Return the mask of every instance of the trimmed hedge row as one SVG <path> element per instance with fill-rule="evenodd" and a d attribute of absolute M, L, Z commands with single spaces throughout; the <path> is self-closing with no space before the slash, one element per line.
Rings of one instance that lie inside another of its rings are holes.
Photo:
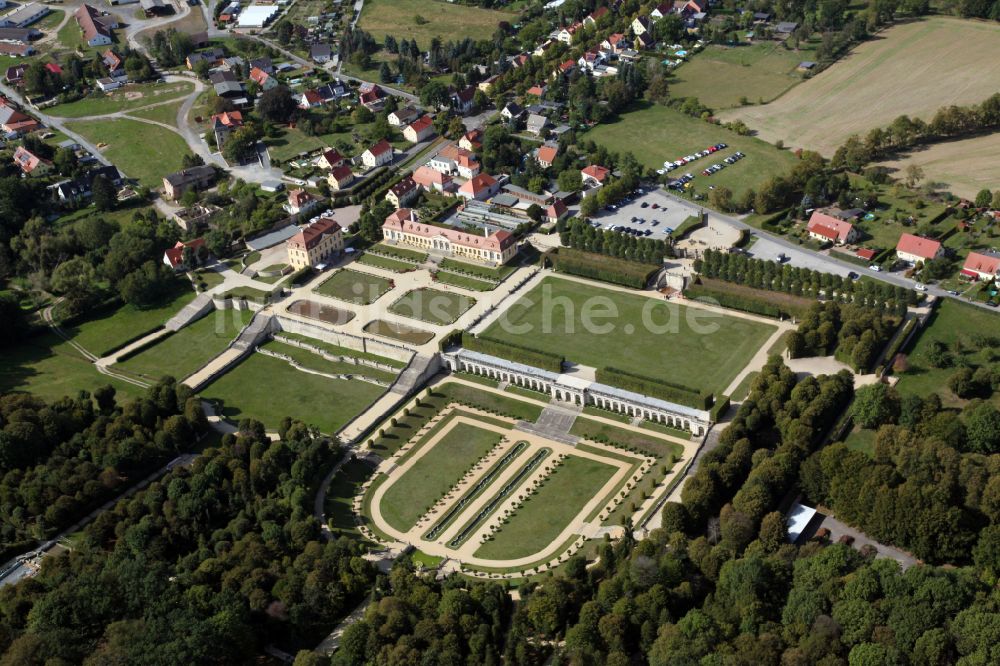
<path fill-rule="evenodd" d="M 598 382 L 644 395 L 695 408 L 706 410 L 710 408 L 712 400 L 712 393 L 701 393 L 689 387 L 638 375 L 611 367 L 597 369 L 595 375 Z"/>
<path fill-rule="evenodd" d="M 884 363 L 890 367 L 896 355 L 901 351 L 904 344 L 908 339 L 912 331 L 919 321 L 915 317 L 907 320 L 899 334 L 887 350 L 884 359 Z"/>
<path fill-rule="evenodd" d="M 476 336 L 463 331 L 461 338 L 462 346 L 467 349 L 489 355 L 520 363 L 552 372 L 558 373 L 562 371 L 563 357 L 543 352 L 487 337 Z"/>
<path fill-rule="evenodd" d="M 644 288 L 650 279 L 660 268 L 649 265 L 564 247 L 554 253 L 555 267 L 557 271 L 640 289 Z"/>
<path fill-rule="evenodd" d="M 718 421 L 721 416 L 727 411 L 730 405 L 730 396 L 725 395 L 721 395 L 714 403 L 710 411 L 710 419 L 713 423 Z"/>
<path fill-rule="evenodd" d="M 794 313 L 790 313 L 774 304 L 761 299 L 755 299 L 751 297 L 736 296 L 701 285 L 692 284 L 684 290 L 685 296 L 690 299 L 705 298 L 713 299 L 721 306 L 732 309 L 779 319 L 792 317 Z"/>

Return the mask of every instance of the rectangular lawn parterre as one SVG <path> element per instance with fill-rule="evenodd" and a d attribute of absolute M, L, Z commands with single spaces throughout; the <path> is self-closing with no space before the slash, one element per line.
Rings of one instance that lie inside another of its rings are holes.
<path fill-rule="evenodd" d="M 313 290 L 317 293 L 358 305 L 366 305 L 371 304 L 392 288 L 392 282 L 387 279 L 367 273 L 345 269 L 336 272 L 329 278 Z"/>
<path fill-rule="evenodd" d="M 333 434 L 365 409 L 386 390 L 382 387 L 363 381 L 335 380 L 297 370 L 285 361 L 260 354 L 254 353 L 202 390 L 203 398 L 224 401 L 223 415 L 235 421 L 250 417 L 259 420 L 270 430 L 275 430 L 286 416 L 317 427 L 322 433 Z"/>
<path fill-rule="evenodd" d="M 616 467 L 588 458 L 571 455 L 545 479 L 540 488 L 527 498 L 495 535 L 475 552 L 476 557 L 495 559 L 512 559 L 528 556 L 540 551 L 556 539 L 594 496 L 595 492 L 611 479 L 616 471 Z"/>
<path fill-rule="evenodd" d="M 691 184 L 696 191 L 707 194 L 708 185 L 728 187 L 738 197 L 747 189 L 754 189 L 771 177 L 786 174 L 797 159 L 792 154 L 751 136 L 742 136 L 724 128 L 684 114 L 677 110 L 647 102 L 636 102 L 631 110 L 624 112 L 617 118 L 596 126 L 585 134 L 584 138 L 605 146 L 608 150 L 621 153 L 631 152 L 643 166 L 653 169 L 662 168 L 664 161 L 671 161 L 721 142 L 728 144 L 728 148 L 692 163 L 674 172 L 677 176 L 690 171 L 695 177 Z M 747 157 L 711 176 L 704 176 L 700 173 L 708 166 L 721 160 L 737 151 L 743 152 Z"/>
<path fill-rule="evenodd" d="M 451 292 L 446 292 L 434 289 L 425 288 L 412 290 L 398 299 L 389 307 L 389 311 L 398 315 L 440 325 L 453 323 L 475 304 L 476 300 L 470 296 Z"/>
<path fill-rule="evenodd" d="M 396 529 L 407 530 L 414 526 L 419 518 L 456 483 L 475 463 L 500 442 L 502 434 L 465 423 L 458 423 L 407 471 L 395 481 L 382 498 L 380 509 L 385 520 Z"/>
<path fill-rule="evenodd" d="M 180 381 L 194 373 L 229 344 L 253 316 L 253 312 L 232 309 L 214 311 L 136 355 L 118 363 L 115 367 L 153 381 L 168 375 Z"/>
<path fill-rule="evenodd" d="M 720 392 L 726 388 L 775 330 L 774 326 L 740 317 L 719 314 L 641 295 L 609 290 L 595 285 L 549 277 L 512 305 L 502 317 L 489 326 L 484 335 L 520 346 L 562 355 L 569 361 L 596 368 L 613 367 L 633 374 L 659 379 L 700 391 Z M 618 314 L 614 316 L 595 316 L 585 329 L 582 313 L 588 304 L 596 312 Z M 644 325 L 644 309 L 651 324 L 665 330 L 653 332 Z M 705 332 L 695 332 L 703 327 Z"/>

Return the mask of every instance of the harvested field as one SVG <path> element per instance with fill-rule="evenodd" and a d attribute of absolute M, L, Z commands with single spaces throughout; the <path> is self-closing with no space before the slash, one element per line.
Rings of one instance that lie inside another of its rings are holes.
<path fill-rule="evenodd" d="M 829 156 L 853 133 L 861 134 L 877 126 L 884 126 L 903 113 L 929 120 L 938 109 L 946 105 L 979 103 L 1000 88 L 1000 68 L 995 67 L 1000 57 L 1000 26 L 993 23 L 937 17 L 895 26 L 857 47 L 844 59 L 767 105 L 737 109 L 720 114 L 724 121 L 741 119 L 767 141 L 783 140 L 787 146 L 808 148 Z"/>
<path fill-rule="evenodd" d="M 994 190 L 1000 182 L 1000 132 L 989 135 L 962 140 L 936 144 L 894 160 L 879 163 L 901 173 L 911 164 L 917 164 L 924 172 L 926 182 L 935 184 L 957 196 L 973 199 L 983 188 Z"/>
<path fill-rule="evenodd" d="M 288 309 L 291 312 L 308 318 L 315 319 L 334 325 L 342 325 L 347 323 L 352 320 L 355 316 L 353 312 L 321 304 L 314 301 L 306 300 L 298 300 L 290 305 Z"/>

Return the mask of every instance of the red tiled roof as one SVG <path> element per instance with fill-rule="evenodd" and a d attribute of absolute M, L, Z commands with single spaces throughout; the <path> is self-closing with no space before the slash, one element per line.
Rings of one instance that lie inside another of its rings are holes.
<path fill-rule="evenodd" d="M 421 132 L 433 125 L 433 119 L 428 115 L 424 115 L 411 123 L 409 127 L 419 134 Z"/>
<path fill-rule="evenodd" d="M 243 119 L 240 111 L 228 111 L 220 114 L 216 114 L 211 117 L 211 123 L 214 125 L 217 121 L 227 127 L 237 127 L 242 126 Z"/>
<path fill-rule="evenodd" d="M 345 165 L 341 165 L 331 170 L 330 176 L 334 178 L 338 183 L 353 176 L 353 172 L 349 166 Z"/>
<path fill-rule="evenodd" d="M 335 233 L 341 229 L 340 225 L 332 219 L 327 217 L 323 217 L 305 227 L 297 234 L 289 239 L 287 243 L 290 247 L 299 248 L 310 249 L 314 247 L 321 241 L 323 236 L 328 234 Z"/>
<path fill-rule="evenodd" d="M 1000 255 L 988 254 L 984 254 L 976 252 L 970 252 L 964 264 L 963 269 L 973 271 L 978 274 L 987 274 L 995 276 L 1000 272 Z"/>
<path fill-rule="evenodd" d="M 558 154 L 558 148 L 553 146 L 548 146 L 544 145 L 539 147 L 537 153 L 537 161 L 551 164 L 556 158 Z"/>
<path fill-rule="evenodd" d="M 392 151 L 392 147 L 390 143 L 383 139 L 376 144 L 370 147 L 368 151 L 376 157 L 382 155 L 388 151 Z"/>
<path fill-rule="evenodd" d="M 425 187 L 430 187 L 436 184 L 443 187 L 452 181 L 451 176 L 440 172 L 425 165 L 421 165 L 414 173 L 412 177 L 413 181 Z"/>
<path fill-rule="evenodd" d="M 315 90 L 310 89 L 303 92 L 303 97 L 304 103 L 310 106 L 318 104 L 322 104 L 323 100 L 322 96 Z"/>
<path fill-rule="evenodd" d="M 590 18 L 596 21 L 606 15 L 607 15 L 608 11 L 607 7 L 601 7 L 592 12 Z"/>
<path fill-rule="evenodd" d="M 474 195 L 491 188 L 498 182 L 493 177 L 488 174 L 483 173 L 475 176 L 462 185 L 460 191 Z"/>
<path fill-rule="evenodd" d="M 606 178 L 610 174 L 610 170 L 602 166 L 596 165 L 590 165 L 581 170 L 581 173 L 585 176 L 591 177 L 599 182 L 603 183 Z"/>
<path fill-rule="evenodd" d="M 334 165 L 344 160 L 344 158 L 337 150 L 333 149 L 328 149 L 322 153 L 320 159 L 325 159 L 329 164 Z"/>
<path fill-rule="evenodd" d="M 807 227 L 808 231 L 823 236 L 832 240 L 838 240 L 845 243 L 853 229 L 853 225 L 849 223 L 819 211 L 814 211 L 811 216 Z"/>
<path fill-rule="evenodd" d="M 402 231 L 425 237 L 443 236 L 453 243 L 467 247 L 479 248 L 499 252 L 516 242 L 514 235 L 504 229 L 494 232 L 488 236 L 482 236 L 455 229 L 434 226 L 420 223 L 411 209 L 402 208 L 389 215 L 385 220 L 383 228 Z"/>
<path fill-rule="evenodd" d="M 187 242 L 178 241 L 174 247 L 170 248 L 165 251 L 165 256 L 172 268 L 176 268 L 182 264 L 183 260 L 183 252 L 186 247 L 194 249 L 205 245 L 205 239 L 200 237 Z"/>
<path fill-rule="evenodd" d="M 876 250 L 868 248 L 862 248 L 857 250 L 856 255 L 861 258 L 868 260 L 872 260 L 877 254 Z"/>
<path fill-rule="evenodd" d="M 901 235 L 896 247 L 897 253 L 901 252 L 923 258 L 928 260 L 934 258 L 941 247 L 941 243 L 937 241 L 906 233 Z"/>

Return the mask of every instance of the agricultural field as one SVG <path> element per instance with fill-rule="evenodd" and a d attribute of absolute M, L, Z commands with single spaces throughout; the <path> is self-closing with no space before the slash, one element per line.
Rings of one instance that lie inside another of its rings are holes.
<path fill-rule="evenodd" d="M 101 152 L 128 177 L 138 179 L 142 185 L 153 188 L 162 186 L 162 179 L 165 175 L 182 169 L 182 157 L 190 151 L 187 144 L 178 133 L 161 127 L 133 120 L 120 118 L 111 120 L 74 122 L 70 127 L 94 144 L 107 144 Z"/>
<path fill-rule="evenodd" d="M 77 118 L 102 115 L 142 108 L 155 104 L 186 97 L 194 91 L 194 84 L 184 81 L 164 84 L 151 83 L 130 85 L 100 96 L 89 96 L 73 102 L 58 105 L 45 111 L 51 115 L 66 118 Z"/>
<path fill-rule="evenodd" d="M 695 311 L 692 306 L 650 300 L 647 296 L 629 294 L 575 281 L 547 278 L 510 307 L 503 317 L 490 325 L 483 335 L 541 351 L 563 355 L 569 361 L 597 368 L 612 367 L 635 374 L 660 379 L 701 391 L 722 392 L 739 373 L 775 330 L 774 326 L 740 317 Z M 601 317 L 586 327 L 581 316 L 585 306 L 596 308 L 611 305 L 616 314 Z M 650 321 L 664 330 L 654 332 L 644 324 L 644 308 Z M 694 329 L 707 324 L 715 331 L 698 334 Z"/>
<path fill-rule="evenodd" d="M 136 355 L 116 364 L 116 368 L 154 382 L 164 376 L 169 375 L 180 381 L 194 373 L 229 344 L 254 315 L 251 311 L 227 310 L 218 310 L 205 316 Z"/>
<path fill-rule="evenodd" d="M 374 402 L 385 391 L 383 387 L 365 381 L 333 379 L 297 370 L 285 361 L 258 353 L 254 353 L 202 390 L 201 395 L 208 400 L 221 400 L 223 404 L 222 414 L 235 422 L 248 417 L 259 420 L 270 430 L 276 429 L 285 417 L 301 420 L 327 434 L 333 434 Z"/>
<path fill-rule="evenodd" d="M 756 188 L 770 177 L 786 174 L 796 159 L 790 152 L 780 150 L 754 137 L 743 136 L 664 106 L 641 102 L 632 110 L 622 114 L 616 120 L 598 125 L 583 136 L 616 152 L 631 152 L 641 164 L 651 169 L 661 169 L 664 161 L 672 160 L 721 142 L 728 144 L 728 148 L 714 156 L 704 158 L 679 171 L 695 174 L 694 187 L 703 192 L 709 185 L 729 187 L 738 198 L 747 188 Z M 702 169 L 737 151 L 745 152 L 746 158 L 709 177 L 701 176 Z"/>
<path fill-rule="evenodd" d="M 771 41 L 734 46 L 711 45 L 691 57 L 690 61 L 675 69 L 670 88 L 671 95 L 677 97 L 694 97 L 715 111 L 741 106 L 741 100 L 745 98 L 751 104 L 770 102 L 801 81 L 803 76 L 796 68 L 801 61 L 814 59 L 814 47 L 795 50 L 786 47 L 781 43 Z"/>
<path fill-rule="evenodd" d="M 443 42 L 468 37 L 474 40 L 490 40 L 501 21 L 516 22 L 518 15 L 508 12 L 483 9 L 444 2 L 440 0 L 368 0 L 364 5 L 358 24 L 359 28 L 371 33 L 377 43 L 382 43 L 386 34 L 417 40 L 422 49 L 427 49 L 432 39 L 437 36 Z"/>
<path fill-rule="evenodd" d="M 949 191 L 956 196 L 973 199 L 982 188 L 996 190 L 1000 181 L 1000 132 L 968 139 L 934 144 L 919 149 L 893 160 L 878 163 L 893 170 L 895 177 L 903 174 L 909 165 L 915 164 L 923 170 L 926 182 L 941 190 Z"/>
<path fill-rule="evenodd" d="M 389 307 L 389 311 L 402 316 L 416 319 L 439 325 L 451 324 L 459 318 L 475 304 L 476 300 L 472 297 L 452 292 L 446 292 L 434 289 L 417 289 L 409 292 L 397 300 Z"/>
<path fill-rule="evenodd" d="M 903 394 L 913 394 L 925 397 L 931 393 L 939 393 L 945 406 L 956 407 L 964 405 L 967 401 L 955 396 L 948 386 L 948 381 L 960 365 L 967 365 L 972 368 L 992 365 L 995 359 L 993 342 L 981 347 L 976 341 L 976 335 L 996 336 L 1000 328 L 1000 314 L 950 299 L 943 299 L 928 324 L 918 335 L 915 343 L 906 351 L 908 368 L 904 371 L 895 373 L 901 378 L 896 388 Z M 934 367 L 930 361 L 928 354 L 937 342 L 943 343 L 951 353 L 953 360 L 949 367 Z M 1000 392 L 995 392 L 992 399 L 994 403 L 1000 403 Z"/>
<path fill-rule="evenodd" d="M 783 140 L 786 146 L 808 148 L 829 157 L 852 134 L 862 134 L 873 128 L 887 125 L 903 114 L 928 120 L 943 106 L 979 103 L 1000 88 L 1000 70 L 994 65 L 1000 57 L 1000 31 L 994 23 L 935 17 L 930 19 L 899 24 L 884 31 L 876 38 L 861 44 L 842 60 L 766 105 L 736 109 L 720 114 L 723 120 L 742 120 L 768 142 Z"/>
<path fill-rule="evenodd" d="M 358 305 L 367 305 L 372 303 L 392 289 L 393 285 L 391 281 L 375 275 L 347 269 L 341 269 L 313 290 L 319 294 Z"/>

